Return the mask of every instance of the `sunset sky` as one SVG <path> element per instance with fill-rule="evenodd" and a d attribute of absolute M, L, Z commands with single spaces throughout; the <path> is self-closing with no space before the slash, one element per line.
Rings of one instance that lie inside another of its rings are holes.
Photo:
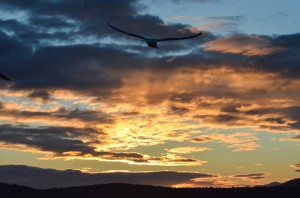
<path fill-rule="evenodd" d="M 41 188 L 61 186 L 119 182 L 160 185 L 178 187 L 217 186 L 222 187 L 265 184 L 276 181 L 281 182 L 300 176 L 300 0 L 294 0 L 87 0 L 0 0 L 0 73 L 12 79 L 12 83 L 0 78 L 0 182 L 16 183 Z M 164 42 L 159 43 L 159 49 L 150 48 L 141 40 L 117 32 L 107 26 L 108 22 L 121 29 L 148 37 L 156 38 L 189 36 L 202 31 L 202 36 L 187 40 Z"/>

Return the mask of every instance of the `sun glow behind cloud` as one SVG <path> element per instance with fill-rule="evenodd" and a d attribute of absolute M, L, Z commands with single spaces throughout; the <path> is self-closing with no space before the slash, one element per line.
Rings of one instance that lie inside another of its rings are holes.
<path fill-rule="evenodd" d="M 45 103 L 34 99 L 20 100 L 26 93 L 20 93 L 6 90 L 6 96 L 14 96 L 17 102 L 7 101 L 1 103 L 1 121 L 10 124 L 9 128 L 17 128 L 21 130 L 24 126 L 41 129 L 53 126 L 66 130 L 62 136 L 68 139 L 80 140 L 82 144 L 90 148 L 90 151 L 78 150 L 67 150 L 61 153 L 54 150 L 43 148 L 34 143 L 37 134 L 32 136 L 24 134 L 24 138 L 29 142 L 33 142 L 32 147 L 23 147 L 17 146 L 27 143 L 3 144 L 2 148 L 30 149 L 38 147 L 34 151 L 53 152 L 46 158 L 84 159 L 110 161 L 119 161 L 132 164 L 141 164 L 169 166 L 193 166 L 200 165 L 206 160 L 184 157 L 190 153 L 199 151 L 204 152 L 212 149 L 200 146 L 167 149 L 165 153 L 157 156 L 143 154 L 133 150 L 139 147 L 149 147 L 157 145 L 163 145 L 169 142 L 176 142 L 180 143 L 193 142 L 198 144 L 213 142 L 225 144 L 232 152 L 255 150 L 259 149 L 258 138 L 254 132 L 237 132 L 225 134 L 217 132 L 207 133 L 199 129 L 204 127 L 217 129 L 244 128 L 250 127 L 254 129 L 280 133 L 285 129 L 296 130 L 290 126 L 295 122 L 292 117 L 281 115 L 281 122 L 272 122 L 276 112 L 260 114 L 251 112 L 255 110 L 270 108 L 285 108 L 297 104 L 295 100 L 284 100 L 283 95 L 300 82 L 294 81 L 283 90 L 281 86 L 269 88 L 271 84 L 282 84 L 278 78 L 270 78 L 270 74 L 236 72 L 225 67 L 222 69 L 198 70 L 188 68 L 175 70 L 166 77 L 164 73 L 137 71 L 124 75 L 121 88 L 115 90 L 112 98 L 100 100 L 93 97 L 83 97 L 80 93 L 72 92 L 68 94 L 61 94 L 63 90 L 50 92 L 53 100 Z M 268 89 L 269 94 L 276 96 L 276 100 L 271 101 L 258 99 L 249 93 L 258 87 Z M 75 137 L 70 128 L 82 130 L 82 135 Z M 219 97 L 222 92 L 232 94 L 227 96 Z M 95 131 L 91 133 L 84 133 L 86 129 Z M 191 97 L 185 100 L 183 96 Z M 237 107 L 230 107 L 235 103 Z"/>

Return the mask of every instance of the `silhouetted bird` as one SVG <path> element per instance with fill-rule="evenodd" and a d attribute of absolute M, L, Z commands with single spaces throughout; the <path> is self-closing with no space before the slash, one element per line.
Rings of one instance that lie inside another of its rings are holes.
<path fill-rule="evenodd" d="M 166 41 L 179 40 L 190 39 L 201 35 L 202 33 L 201 31 L 200 33 L 190 36 L 186 37 L 174 38 L 166 38 L 158 39 L 146 38 L 142 36 L 132 33 L 126 32 L 117 28 L 113 26 L 109 23 L 107 23 L 108 26 L 115 30 L 128 35 L 139 38 L 146 42 L 147 43 L 149 47 L 156 48 L 158 48 L 157 43 L 162 41 Z"/>
<path fill-rule="evenodd" d="M 0 77 L 8 81 L 11 81 L 11 79 L 7 78 L 7 77 L 0 73 Z"/>

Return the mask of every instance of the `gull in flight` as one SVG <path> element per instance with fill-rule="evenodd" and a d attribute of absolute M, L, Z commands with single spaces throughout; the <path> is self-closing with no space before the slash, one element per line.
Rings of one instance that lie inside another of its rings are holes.
<path fill-rule="evenodd" d="M 190 39 L 201 35 L 203 33 L 201 32 L 191 36 L 186 37 L 174 38 L 166 38 L 158 39 L 146 38 L 142 36 L 132 33 L 127 32 L 117 28 L 113 26 L 109 23 L 107 23 L 108 26 L 117 31 L 131 36 L 136 37 L 141 39 L 147 43 L 149 47 L 153 48 L 157 48 L 158 49 L 157 43 L 162 41 L 166 41 L 179 40 Z"/>
<path fill-rule="evenodd" d="M 11 79 L 7 78 L 7 77 L 0 73 L 0 78 L 7 80 L 7 81 L 11 81 Z"/>

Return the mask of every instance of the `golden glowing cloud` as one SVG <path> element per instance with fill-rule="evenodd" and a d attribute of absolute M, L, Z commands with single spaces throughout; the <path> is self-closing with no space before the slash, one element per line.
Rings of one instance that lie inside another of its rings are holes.
<path fill-rule="evenodd" d="M 259 36 L 237 35 L 236 36 L 232 36 L 227 38 L 221 38 L 211 41 L 205 43 L 206 46 L 205 51 L 210 51 L 226 53 L 238 54 L 242 54 L 246 56 L 260 56 L 272 54 L 280 51 L 284 50 L 283 48 L 275 46 L 273 46 L 271 42 L 270 42 L 266 39 L 260 36 Z"/>
<path fill-rule="evenodd" d="M 212 149 L 205 147 L 175 147 L 177 148 L 167 149 L 167 152 L 171 153 L 180 154 L 186 154 L 196 152 L 200 152 L 209 150 L 213 150 Z"/>
<path fill-rule="evenodd" d="M 51 126 L 62 127 L 71 127 L 82 130 L 93 129 L 94 133 L 84 132 L 76 137 L 66 130 L 61 138 L 73 141 L 78 141 L 91 151 L 87 152 L 79 150 L 67 150 L 62 155 L 50 150 L 53 154 L 46 157 L 48 159 L 52 158 L 96 160 L 103 161 L 119 161 L 132 164 L 139 164 L 169 166 L 199 166 L 206 162 L 205 160 L 190 158 L 181 156 L 196 152 L 207 151 L 213 148 L 184 146 L 164 148 L 164 144 L 172 142 L 189 143 L 204 143 L 208 142 L 225 143 L 233 152 L 242 151 L 258 150 L 260 146 L 255 131 L 263 129 L 268 132 L 286 133 L 290 130 L 298 130 L 295 126 L 298 117 L 289 108 L 299 105 L 300 94 L 295 92 L 289 98 L 285 97 L 294 91 L 294 87 L 300 86 L 300 80 L 287 81 L 274 73 L 258 73 L 251 70 L 241 71 L 236 71 L 225 66 L 216 69 L 176 68 L 168 72 L 143 71 L 126 72 L 122 78 L 122 86 L 113 90 L 109 97 L 99 97 L 87 96 L 86 93 L 66 90 L 57 90 L 49 92 L 54 100 L 42 103 L 30 98 L 23 99 L 33 92 L 11 91 L 1 100 L 0 119 L 4 123 L 19 127 L 23 125 L 29 128 L 45 128 Z M 160 145 L 162 149 L 161 155 L 145 154 L 138 150 L 142 147 L 151 147 Z M 235 132 L 223 132 L 227 129 L 235 129 Z M 251 127 L 251 131 L 243 131 L 245 127 Z M 17 100 L 9 100 L 10 96 Z M 9 145 L 3 143 L 2 148 Z M 211 129 L 208 133 L 204 128 Z M 23 147 L 28 150 L 33 147 Z"/>

